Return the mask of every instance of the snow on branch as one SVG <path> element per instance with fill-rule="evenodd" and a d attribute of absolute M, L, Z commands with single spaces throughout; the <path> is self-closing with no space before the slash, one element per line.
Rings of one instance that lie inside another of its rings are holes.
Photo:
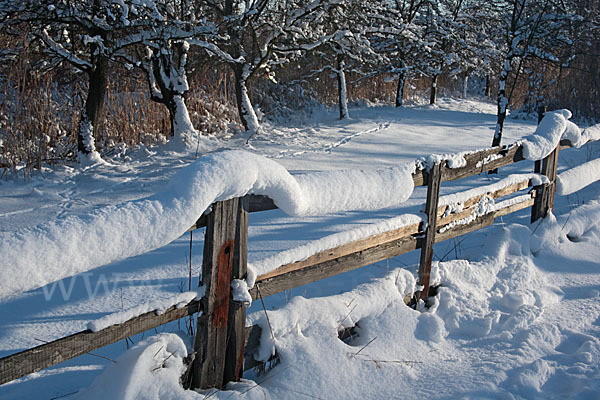
<path fill-rule="evenodd" d="M 85 71 L 92 68 L 92 65 L 87 61 L 80 58 L 75 54 L 67 49 L 62 45 L 53 40 L 48 33 L 46 29 L 43 29 L 41 33 L 40 38 L 46 46 L 46 51 L 67 61 L 75 66 L 80 69 Z"/>

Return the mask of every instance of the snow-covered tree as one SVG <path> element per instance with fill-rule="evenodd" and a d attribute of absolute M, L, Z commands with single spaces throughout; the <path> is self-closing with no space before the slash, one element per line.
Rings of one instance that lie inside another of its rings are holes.
<path fill-rule="evenodd" d="M 468 80 L 468 74 L 477 68 L 478 59 L 472 26 L 469 22 L 469 11 L 465 0 L 429 0 L 427 5 L 425 37 L 427 50 L 424 54 L 427 64 L 424 69 L 425 75 L 431 77 L 430 104 L 435 104 L 437 98 L 438 84 L 438 78 L 442 74 L 449 76 L 457 76 L 462 73 Z"/>
<path fill-rule="evenodd" d="M 369 36 L 376 52 L 386 57 L 386 62 L 380 65 L 379 72 L 385 73 L 397 76 L 397 85 L 395 106 L 402 106 L 405 86 L 407 78 L 416 72 L 422 70 L 422 54 L 426 45 L 424 38 L 424 11 L 428 0 L 396 0 L 389 2 L 382 2 L 376 1 L 370 4 L 371 9 L 368 13 L 370 19 Z"/>
<path fill-rule="evenodd" d="M 497 121 L 492 146 L 500 145 L 508 106 L 511 100 L 517 76 L 522 73 L 522 69 L 528 59 L 535 58 L 542 60 L 555 62 L 559 61 L 556 53 L 558 49 L 556 40 L 563 41 L 565 29 L 571 21 L 580 18 L 565 7 L 565 3 L 559 0 L 503 0 L 495 2 L 486 3 L 480 6 L 478 18 L 488 21 L 487 25 L 497 32 L 491 34 L 500 39 L 497 44 L 502 61 L 502 65 L 498 80 L 499 86 L 497 101 Z M 507 87 L 510 74 L 514 74 L 512 88 Z"/>
<path fill-rule="evenodd" d="M 170 40 L 166 41 L 152 41 L 146 44 L 146 55 L 140 65 L 145 71 L 148 81 L 152 100 L 165 105 L 169 112 L 171 131 L 171 136 L 176 137 L 195 132 L 185 101 L 185 95 L 189 89 L 188 80 L 186 74 L 186 67 L 189 44 L 184 40 Z"/>
<path fill-rule="evenodd" d="M 104 107 L 104 101 L 108 78 L 109 64 L 119 51 L 141 41 L 140 28 L 161 17 L 154 1 L 124 0 L 117 1 L 107 0 L 9 0 L 4 3 L 1 10 L 3 25 L 24 23 L 28 25 L 32 38 L 43 50 L 47 54 L 46 65 L 55 65 L 67 63 L 77 70 L 86 74 L 88 86 L 85 104 L 81 112 L 78 133 L 78 151 L 81 156 L 95 158 L 99 157 L 95 147 L 95 137 Z M 131 17 L 135 17 L 136 24 L 132 24 Z"/>
<path fill-rule="evenodd" d="M 336 77 L 338 92 L 339 119 L 346 119 L 350 117 L 348 110 L 348 94 L 347 73 L 352 72 L 362 74 L 367 70 L 374 68 L 375 64 L 383 59 L 374 51 L 368 36 L 368 26 L 369 22 L 367 12 L 368 7 L 363 2 L 355 0 L 340 1 L 338 5 L 329 8 L 323 19 L 323 28 L 325 37 L 330 38 L 322 43 L 311 52 L 319 61 L 320 67 L 310 72 L 312 76 L 319 74 L 324 71 L 331 71 Z"/>
<path fill-rule="evenodd" d="M 283 2 L 264 0 L 198 0 L 196 4 L 201 5 L 209 20 L 219 27 L 220 31 L 208 43 L 212 47 L 208 47 L 206 42 L 199 43 L 191 42 L 202 46 L 232 69 L 234 76 L 236 100 L 240 119 L 246 131 L 253 133 L 259 130 L 259 121 L 251 101 L 248 87 L 249 81 L 260 72 L 273 79 L 272 66 L 285 62 L 299 52 L 307 50 L 328 39 L 318 35 L 319 31 L 315 22 L 335 0 L 290 0 Z"/>

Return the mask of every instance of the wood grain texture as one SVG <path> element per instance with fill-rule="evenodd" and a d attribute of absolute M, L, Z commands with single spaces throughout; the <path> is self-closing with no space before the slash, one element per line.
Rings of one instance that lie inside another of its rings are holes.
<path fill-rule="evenodd" d="M 245 332 L 246 316 L 246 304 L 231 299 L 229 306 L 228 331 L 228 339 L 225 357 L 225 366 L 223 378 L 223 386 L 232 381 L 239 381 L 242 377 L 244 369 L 244 362 L 246 338 Z M 248 210 L 250 206 L 250 200 L 247 196 L 241 199 L 236 211 L 235 244 L 233 256 L 232 273 L 231 271 L 230 282 L 235 279 L 246 279 L 247 271 L 248 231 Z"/>
<path fill-rule="evenodd" d="M 479 195 L 472 197 L 468 199 L 463 202 L 463 209 L 465 209 L 479 203 L 479 202 L 484 196 L 488 196 L 495 199 L 508 195 L 532 186 L 531 180 L 527 179 L 516 183 L 492 192 L 483 193 Z M 441 216 L 447 211 L 448 205 L 438 206 L 438 218 L 447 218 Z"/>
<path fill-rule="evenodd" d="M 223 381 L 228 336 L 229 294 L 233 258 L 232 247 L 236 237 L 238 210 L 241 205 L 241 199 L 235 198 L 213 204 L 212 211 L 208 217 L 205 238 L 202 269 L 202 280 L 201 284 L 205 286 L 205 296 L 202 300 L 204 312 L 198 316 L 196 336 L 194 342 L 195 357 L 192 366 L 190 388 L 203 388 L 222 387 Z M 218 312 L 221 308 L 225 308 L 225 312 Z M 225 257 L 226 250 L 229 249 L 229 254 Z M 224 280 L 228 281 L 224 285 L 220 282 Z M 230 264 L 224 265 L 225 260 Z"/>
<path fill-rule="evenodd" d="M 436 243 L 440 242 L 466 234 L 493 224 L 494 220 L 499 217 L 513 213 L 525 208 L 533 206 L 534 200 L 535 199 L 531 198 L 524 201 L 507 206 L 485 215 L 477 218 L 472 223 L 457 225 L 443 232 L 438 232 L 436 236 Z"/>
<path fill-rule="evenodd" d="M 193 301 L 182 308 L 171 307 L 163 313 L 158 315 L 153 311 L 141 315 L 121 324 L 111 326 L 96 332 L 87 330 L 14 354 L 4 357 L 0 359 L 0 385 L 32 373 L 55 365 L 100 348 L 181 318 L 186 317 L 198 312 L 200 305 L 200 301 Z"/>
<path fill-rule="evenodd" d="M 444 162 L 433 165 L 429 171 L 427 195 L 425 211 L 427 218 L 427 226 L 425 232 L 425 237 L 421 249 L 418 276 L 418 285 L 422 286 L 422 290 L 417 294 L 417 298 L 425 299 L 428 295 L 429 291 L 430 275 L 431 266 L 433 255 L 433 246 L 435 242 L 435 237 L 437 229 L 437 219 L 438 206 L 442 175 L 442 170 Z"/>
<path fill-rule="evenodd" d="M 409 252 L 418 248 L 418 240 L 413 235 L 377 245 L 360 251 L 306 267 L 268 278 L 257 280 L 255 287 L 249 291 L 253 299 L 257 299 L 258 295 L 256 285 L 260 286 L 260 291 L 263 297 L 265 297 L 306 284 L 374 263 Z"/>
<path fill-rule="evenodd" d="M 343 256 L 367 249 L 382 243 L 388 242 L 414 234 L 419 232 L 420 223 L 407 226 L 394 230 L 371 236 L 367 238 L 355 241 L 318 253 L 303 260 L 281 266 L 274 270 L 265 274 L 258 276 L 257 280 L 264 280 L 275 276 L 280 275 L 314 265 L 339 258 Z"/>
<path fill-rule="evenodd" d="M 557 171 L 559 147 L 558 147 L 542 161 L 541 173 L 549 178 L 550 183 L 542 185 L 536 189 L 536 195 L 535 202 L 532 208 L 531 219 L 531 224 L 541 218 L 545 218 L 549 210 L 553 210 L 555 190 L 555 184 Z"/>

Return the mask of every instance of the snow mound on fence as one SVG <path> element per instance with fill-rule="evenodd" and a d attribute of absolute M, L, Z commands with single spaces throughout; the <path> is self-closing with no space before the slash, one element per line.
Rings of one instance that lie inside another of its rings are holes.
<path fill-rule="evenodd" d="M 596 125 L 591 126 L 582 131 L 582 135 L 585 139 L 580 145 L 575 147 L 579 147 L 584 144 L 588 141 L 595 141 L 600 140 L 600 124 L 596 124 Z"/>
<path fill-rule="evenodd" d="M 0 252 L 3 262 L 0 272 L 0 298 L 31 289 L 121 259 L 145 253 L 169 243 L 184 233 L 213 202 L 241 196 L 251 193 L 266 195 L 272 198 L 277 206 L 290 215 L 312 215 L 359 209 L 374 210 L 401 204 L 412 194 L 414 163 L 380 170 L 358 170 L 323 172 L 293 176 L 281 165 L 264 157 L 239 150 L 231 150 L 207 154 L 177 173 L 163 191 L 147 198 L 99 209 L 87 215 L 73 216 L 15 232 L 0 232 Z"/>
<path fill-rule="evenodd" d="M 539 160 L 544 158 L 550 154 L 559 144 L 562 139 L 568 140 L 573 147 L 580 147 L 589 140 L 598 140 L 600 137 L 600 127 L 594 126 L 583 131 L 575 124 L 569 120 L 572 115 L 571 111 L 565 109 L 561 109 L 546 114 L 538 126 L 534 134 L 527 136 L 523 138 L 523 155 L 526 159 L 533 160 Z"/>
<path fill-rule="evenodd" d="M 591 184 L 599 180 L 600 180 L 600 159 L 595 159 L 563 172 L 557 176 L 557 180 L 556 193 L 559 195 L 568 195 L 578 191 Z"/>

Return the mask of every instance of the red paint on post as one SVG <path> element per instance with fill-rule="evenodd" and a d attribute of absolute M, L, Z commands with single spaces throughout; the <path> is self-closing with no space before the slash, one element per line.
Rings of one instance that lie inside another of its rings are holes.
<path fill-rule="evenodd" d="M 224 243 L 219 252 L 217 263 L 217 272 L 214 307 L 213 314 L 213 323 L 216 328 L 225 328 L 227 325 L 229 309 L 229 302 L 230 290 L 234 240 L 229 240 Z"/>

